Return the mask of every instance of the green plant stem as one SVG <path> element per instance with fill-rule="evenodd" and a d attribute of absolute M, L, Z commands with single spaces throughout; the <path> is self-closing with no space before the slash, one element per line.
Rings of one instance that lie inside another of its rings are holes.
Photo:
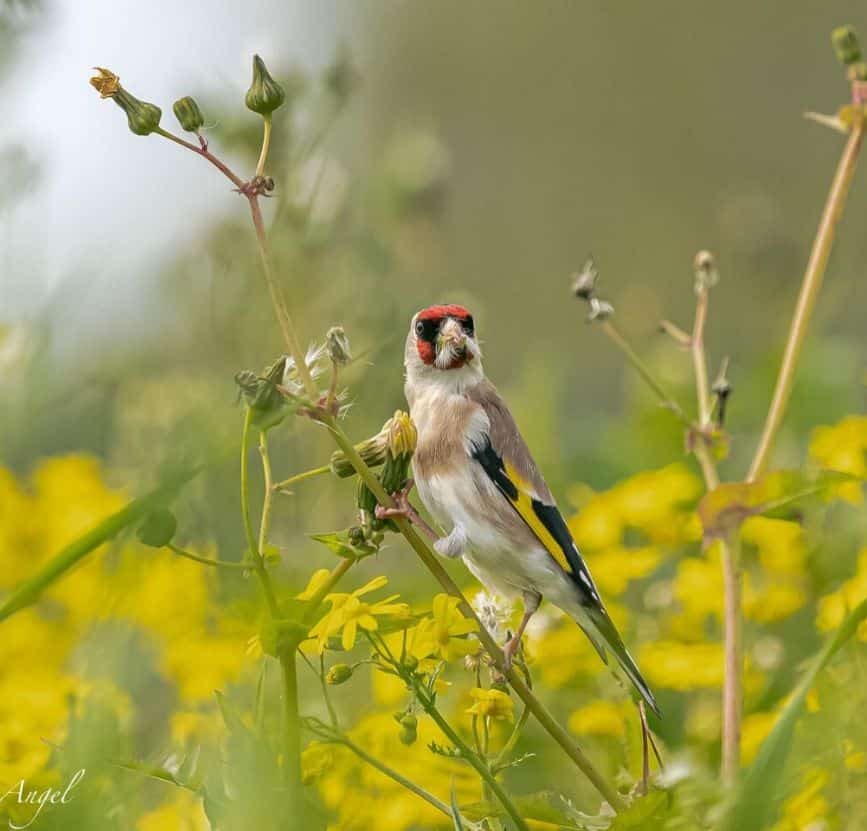
<path fill-rule="evenodd" d="M 668 394 L 655 378 L 645 363 L 610 320 L 601 321 L 600 326 L 605 335 L 620 349 L 629 362 L 654 392 L 664 407 L 671 410 L 686 427 L 692 427 L 692 423 L 678 403 Z"/>
<path fill-rule="evenodd" d="M 795 372 L 831 251 L 837 226 L 844 209 L 847 193 L 854 175 L 866 127 L 861 123 L 853 127 L 844 148 L 824 208 L 802 283 L 772 399 L 758 446 L 747 476 L 746 482 L 752 482 L 764 472 L 772 446 L 782 422 L 791 393 Z"/>
<path fill-rule="evenodd" d="M 154 132 L 159 135 L 195 153 L 208 161 L 213 165 L 231 181 L 239 191 L 243 191 L 244 185 L 243 181 L 224 163 L 205 148 L 192 144 L 168 131 L 158 127 Z"/>
<path fill-rule="evenodd" d="M 280 656 L 280 660 L 283 688 L 283 707 L 284 711 L 283 728 L 283 743 L 285 759 L 285 779 L 296 796 L 300 794 L 301 771 L 300 766 L 300 725 L 298 692 L 297 667 L 294 648 L 286 651 Z"/>
<path fill-rule="evenodd" d="M 260 557 L 264 558 L 269 536 L 272 511 L 274 490 L 272 480 L 272 472 L 268 448 L 267 432 L 263 430 L 259 432 L 259 451 L 262 461 L 264 480 L 264 490 L 263 505 L 258 542 L 258 549 Z"/>
<path fill-rule="evenodd" d="M 251 569 L 251 565 L 243 563 L 228 562 L 215 559 L 210 559 L 182 549 L 175 545 L 170 543 L 165 547 L 176 555 L 196 562 L 214 567 L 229 569 L 248 571 Z"/>
<path fill-rule="evenodd" d="M 323 465 L 294 475 L 273 485 L 274 491 L 279 491 L 284 490 L 293 484 L 327 473 L 331 471 L 330 465 Z"/>
<path fill-rule="evenodd" d="M 438 556 L 406 519 L 396 517 L 395 522 L 402 534 L 430 572 L 448 594 L 459 599 L 461 613 L 476 622 L 478 629 L 476 634 L 497 668 L 506 678 L 541 726 L 562 749 L 615 811 L 623 810 L 625 803 L 619 794 L 602 776 L 565 729 L 536 697 L 514 668 L 506 672 L 503 651 L 486 630 L 460 590 L 440 563 Z M 326 414 L 322 419 L 346 457 L 380 503 L 393 508 L 394 502 L 370 469 L 364 462 L 351 442 L 332 416 Z"/>
<path fill-rule="evenodd" d="M 132 501 L 77 538 L 49 560 L 42 569 L 13 589 L 0 606 L 0 621 L 4 620 L 37 600 L 43 592 L 86 556 L 103 544 L 117 536 L 120 532 L 143 519 L 150 512 L 169 503 L 185 484 L 197 475 L 203 468 L 195 467 L 168 480 L 159 487 L 144 496 Z"/>
<path fill-rule="evenodd" d="M 519 831 L 529 831 L 527 824 L 508 795 L 497 780 L 485 760 L 470 747 L 444 717 L 415 675 L 403 672 L 403 677 L 412 684 L 417 698 L 427 713 L 453 745 L 460 751 L 461 755 L 475 770 L 485 785 L 494 795 Z M 401 665 L 397 667 L 400 672 Z"/>
<path fill-rule="evenodd" d="M 319 397 L 319 393 L 306 362 L 304 354 L 300 348 L 294 326 L 273 269 L 270 249 L 257 195 L 252 193 L 248 197 L 253 224 L 256 234 L 262 268 L 268 290 L 289 354 L 293 358 L 298 375 L 311 402 L 315 405 Z"/>
<path fill-rule="evenodd" d="M 529 708 L 525 705 L 507 740 L 492 763 L 492 768 L 494 772 L 503 767 L 508 755 L 512 750 L 517 742 L 530 714 Z"/>
<path fill-rule="evenodd" d="M 263 175 L 269 151 L 272 128 L 272 116 L 270 112 L 263 116 L 263 139 L 259 157 L 257 163 L 255 176 L 259 177 Z"/>

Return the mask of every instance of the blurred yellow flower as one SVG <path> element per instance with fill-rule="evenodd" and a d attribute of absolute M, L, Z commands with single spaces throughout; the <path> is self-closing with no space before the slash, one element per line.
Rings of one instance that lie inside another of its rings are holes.
<path fill-rule="evenodd" d="M 851 474 L 861 478 L 867 477 L 867 416 L 849 416 L 833 426 L 822 426 L 815 429 L 809 448 L 810 458 L 824 468 Z M 839 485 L 835 492 L 839 497 L 858 505 L 863 499 L 862 485 L 856 481 Z"/>
<path fill-rule="evenodd" d="M 136 831 L 194 831 L 208 831 L 209 825 L 203 810 L 200 798 L 189 791 L 179 788 L 175 788 L 170 791 L 171 799 L 156 809 L 147 813 L 140 817 L 136 825 Z"/>
<path fill-rule="evenodd" d="M 369 632 L 378 630 L 377 616 L 394 616 L 402 618 L 410 617 L 410 610 L 408 604 L 392 602 L 399 596 L 395 594 L 381 601 L 370 603 L 359 600 L 362 596 L 385 586 L 388 582 L 386 577 L 380 576 L 373 579 L 360 588 L 350 593 L 333 593 L 326 596 L 331 608 L 310 631 L 310 636 L 317 638 L 317 645 L 320 653 L 324 651 L 330 638 L 342 630 L 342 646 L 345 651 L 353 648 L 359 628 Z"/>
<path fill-rule="evenodd" d="M 757 516 L 746 520 L 741 527 L 741 539 L 756 546 L 758 550 L 759 560 L 764 570 L 773 574 L 793 576 L 803 576 L 806 557 L 806 550 L 803 527 L 798 523 L 779 519 Z"/>
<path fill-rule="evenodd" d="M 478 716 L 504 720 L 513 720 L 513 701 L 507 693 L 494 689 L 472 688 L 469 693 L 475 703 L 465 711 Z"/>
<path fill-rule="evenodd" d="M 743 719 L 742 726 L 741 749 L 741 764 L 746 765 L 751 764 L 765 739 L 771 731 L 778 718 L 778 712 L 759 712 L 748 715 Z"/>
<path fill-rule="evenodd" d="M 335 745 L 313 740 L 303 751 L 301 755 L 302 781 L 306 786 L 315 783 L 327 772 L 333 768 L 335 760 Z"/>
<path fill-rule="evenodd" d="M 600 588 L 604 594 L 616 596 L 622 594 L 632 580 L 640 579 L 649 575 L 655 570 L 662 558 L 658 549 L 653 547 L 629 548 L 615 546 L 594 554 L 587 559 Z"/>
<path fill-rule="evenodd" d="M 643 644 L 639 650 L 639 662 L 649 683 L 663 688 L 685 691 L 707 687 L 718 687 L 723 683 L 723 644 L 705 642 L 688 644 L 671 641 L 658 641 Z"/>
<path fill-rule="evenodd" d="M 313 572 L 305 589 L 296 595 L 296 599 L 305 600 L 312 599 L 320 589 L 324 586 L 330 575 L 330 570 L 322 568 Z"/>
<path fill-rule="evenodd" d="M 828 828 L 827 821 L 830 807 L 822 792 L 828 781 L 828 773 L 819 767 L 808 767 L 802 775 L 802 786 L 800 791 L 785 801 L 782 808 L 780 820 L 772 827 L 771 831 L 813 831 L 813 829 Z"/>
<path fill-rule="evenodd" d="M 599 700 L 590 703 L 574 711 L 568 719 L 568 729 L 577 735 L 609 736 L 622 739 L 625 735 L 625 717 L 622 707 L 614 702 L 603 700 Z"/>
<path fill-rule="evenodd" d="M 465 617 L 458 609 L 460 600 L 442 592 L 434 597 L 431 616 L 423 619 L 415 629 L 415 646 L 416 654 L 423 653 L 429 656 L 438 656 L 448 663 L 476 653 L 481 645 L 477 640 L 462 637 L 477 630 L 476 621 Z"/>
<path fill-rule="evenodd" d="M 859 552 L 856 572 L 854 576 L 843 583 L 839 589 L 821 598 L 818 605 L 817 625 L 820 631 L 827 632 L 839 627 L 846 615 L 862 601 L 867 598 L 867 546 Z M 863 622 L 859 627 L 858 633 L 861 640 L 867 640 L 867 622 Z"/>

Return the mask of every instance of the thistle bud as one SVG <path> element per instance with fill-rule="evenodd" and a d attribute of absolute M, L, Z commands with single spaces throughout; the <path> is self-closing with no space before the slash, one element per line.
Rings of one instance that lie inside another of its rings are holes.
<path fill-rule="evenodd" d="M 141 101 L 133 96 L 120 85 L 119 77 L 106 68 L 96 67 L 99 74 L 90 79 L 90 83 L 99 93 L 102 98 L 112 98 L 117 105 L 126 113 L 130 130 L 136 135 L 145 136 L 153 132 L 158 128 L 162 114 L 160 108 L 153 104 Z"/>
<path fill-rule="evenodd" d="M 387 438 L 391 420 L 389 420 L 378 434 L 356 445 L 355 448 L 365 463 L 372 468 L 382 465 L 386 459 Z M 346 478 L 355 474 L 355 470 L 342 451 L 338 450 L 332 453 L 329 465 L 333 474 L 341 478 Z"/>
<path fill-rule="evenodd" d="M 195 100 L 191 96 L 186 96 L 174 102 L 173 107 L 173 111 L 177 119 L 183 130 L 193 133 L 197 133 L 202 127 L 204 123 L 204 119 L 201 111 Z"/>
<path fill-rule="evenodd" d="M 155 510 L 148 514 L 137 530 L 136 534 L 141 543 L 149 547 L 160 548 L 169 544 L 175 535 L 177 524 L 175 517 L 169 510 L 163 508 Z"/>
<path fill-rule="evenodd" d="M 352 677 L 353 669 L 347 664 L 340 663 L 331 667 L 327 673 L 325 679 L 327 684 L 336 686 L 344 683 Z"/>
<path fill-rule="evenodd" d="M 285 99 L 285 93 L 283 89 L 273 78 L 268 71 L 263 61 L 257 54 L 253 56 L 253 79 L 246 95 L 245 102 L 248 109 L 266 117 L 282 105 Z"/>
<path fill-rule="evenodd" d="M 392 418 L 388 433 L 388 453 L 396 459 L 402 456 L 409 456 L 414 452 L 417 441 L 417 431 L 410 417 L 405 411 L 397 410 Z"/>
<path fill-rule="evenodd" d="M 333 326 L 328 331 L 326 335 L 326 348 L 330 359 L 336 366 L 344 366 L 350 362 L 352 358 L 348 338 L 342 326 Z"/>
<path fill-rule="evenodd" d="M 831 34 L 831 38 L 832 46 L 839 60 L 845 65 L 850 65 L 860 61 L 862 55 L 857 35 L 854 29 L 851 25 L 846 25 L 834 29 Z"/>

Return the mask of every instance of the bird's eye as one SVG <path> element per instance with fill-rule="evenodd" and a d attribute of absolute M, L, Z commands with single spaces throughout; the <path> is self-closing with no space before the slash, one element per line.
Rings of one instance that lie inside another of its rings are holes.
<path fill-rule="evenodd" d="M 416 335 L 420 338 L 424 336 L 425 330 L 425 325 L 423 321 L 420 320 L 415 323 L 415 331 Z"/>
<path fill-rule="evenodd" d="M 474 321 L 472 316 L 468 316 L 461 321 L 462 327 L 465 333 L 469 336 L 474 336 Z"/>

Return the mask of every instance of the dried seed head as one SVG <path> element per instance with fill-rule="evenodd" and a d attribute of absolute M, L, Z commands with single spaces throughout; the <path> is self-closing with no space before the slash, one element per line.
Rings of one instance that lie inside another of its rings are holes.
<path fill-rule="evenodd" d="M 595 321 L 603 321 L 609 319 L 614 313 L 614 306 L 609 302 L 594 296 L 589 299 L 589 308 L 588 315 L 586 319 L 589 324 Z"/>
<path fill-rule="evenodd" d="M 90 83 L 99 93 L 101 98 L 113 97 L 120 87 L 119 82 L 119 77 L 109 70 L 101 67 L 93 67 L 100 74 L 90 79 Z"/>
<path fill-rule="evenodd" d="M 594 296 L 596 283 L 598 279 L 599 273 L 593 258 L 589 257 L 580 270 L 572 275 L 572 290 L 576 297 L 585 300 L 589 300 Z"/>
<path fill-rule="evenodd" d="M 344 366 L 350 362 L 352 358 L 348 338 L 342 326 L 332 326 L 326 334 L 326 347 L 331 361 L 338 366 Z"/>
<path fill-rule="evenodd" d="M 719 280 L 719 275 L 716 264 L 715 259 L 711 253 L 705 250 L 701 250 L 696 255 L 694 259 L 694 265 L 695 283 L 694 287 L 697 294 L 703 291 L 711 288 L 717 284 Z"/>

